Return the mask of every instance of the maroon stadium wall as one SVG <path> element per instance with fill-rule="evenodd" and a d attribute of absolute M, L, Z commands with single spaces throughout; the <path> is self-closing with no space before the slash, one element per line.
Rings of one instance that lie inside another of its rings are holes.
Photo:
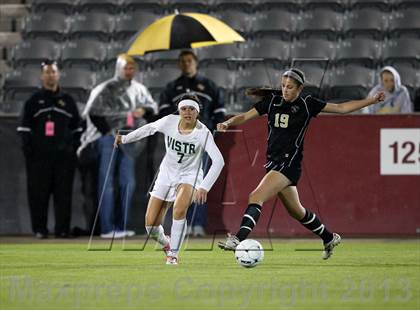
<path fill-rule="evenodd" d="M 328 227 L 345 235 L 392 236 L 415 235 L 420 233 L 420 170 L 419 165 L 420 115 L 382 116 L 359 115 L 343 116 L 322 115 L 311 122 L 305 141 L 304 150 L 303 172 L 298 188 L 302 205 L 317 213 Z M 248 195 L 258 184 L 264 174 L 264 169 L 267 131 L 265 118 L 260 118 L 246 124 L 237 131 L 223 134 L 216 139 L 225 157 L 226 167 L 209 197 L 209 230 L 221 231 L 225 230 L 234 232 L 238 229 L 243 212 L 247 205 Z M 278 199 L 274 199 L 263 205 L 263 215 L 253 233 L 259 236 L 305 236 L 310 234 L 289 216 Z"/>

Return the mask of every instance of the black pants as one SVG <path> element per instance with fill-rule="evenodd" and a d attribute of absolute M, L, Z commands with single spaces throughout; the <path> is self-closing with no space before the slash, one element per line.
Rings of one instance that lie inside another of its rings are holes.
<path fill-rule="evenodd" d="M 52 156 L 33 156 L 26 159 L 27 173 L 27 180 L 28 198 L 31 216 L 32 228 L 34 233 L 41 232 L 39 233 L 48 234 L 47 224 L 48 220 L 48 207 L 50 196 L 53 195 L 55 222 L 55 227 L 54 231 L 56 235 L 69 234 L 71 215 L 72 191 L 75 168 L 75 155 L 65 153 Z"/>
<path fill-rule="evenodd" d="M 89 235 L 94 227 L 95 229 L 94 235 L 100 235 L 100 221 L 97 221 L 95 228 L 94 224 L 98 204 L 97 193 L 98 171 L 98 166 L 97 162 L 83 163 L 79 162 L 78 166 L 81 178 L 83 199 L 83 210 L 87 226 L 86 227 L 86 231 Z"/>

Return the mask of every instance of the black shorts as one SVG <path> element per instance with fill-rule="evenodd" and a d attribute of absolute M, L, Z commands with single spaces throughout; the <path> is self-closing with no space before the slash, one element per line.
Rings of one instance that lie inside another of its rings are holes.
<path fill-rule="evenodd" d="M 287 177 L 292 183 L 291 185 L 296 186 L 300 178 L 301 174 L 301 166 L 300 161 L 296 160 L 291 163 L 288 161 L 279 162 L 273 161 L 269 161 L 263 166 L 266 168 L 266 172 L 273 171 L 271 170 L 277 171 L 281 173 Z"/>

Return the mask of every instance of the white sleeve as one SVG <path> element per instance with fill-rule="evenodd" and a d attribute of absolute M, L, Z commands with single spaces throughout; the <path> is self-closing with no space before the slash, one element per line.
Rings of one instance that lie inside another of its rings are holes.
<path fill-rule="evenodd" d="M 211 166 L 207 174 L 198 188 L 202 188 L 208 192 L 214 184 L 219 176 L 222 169 L 224 165 L 224 160 L 222 155 L 216 144 L 212 135 L 209 130 L 206 130 L 206 134 L 203 140 L 203 145 L 204 149 L 208 154 L 212 161 Z"/>
<path fill-rule="evenodd" d="M 149 123 L 137 129 L 126 135 L 122 136 L 122 143 L 125 144 L 134 142 L 142 139 L 146 137 L 154 134 L 157 132 L 162 132 L 162 130 L 166 121 L 167 117 L 167 116 L 151 123 Z"/>

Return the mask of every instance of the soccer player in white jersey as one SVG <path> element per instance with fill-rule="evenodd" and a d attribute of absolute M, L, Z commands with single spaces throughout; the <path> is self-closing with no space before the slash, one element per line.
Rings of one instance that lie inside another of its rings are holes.
<path fill-rule="evenodd" d="M 125 136 L 117 135 L 115 145 L 130 143 L 160 132 L 165 135 L 165 141 L 166 153 L 161 163 L 158 175 L 152 191 L 150 193 L 151 197 L 148 204 L 146 215 L 146 229 L 151 238 L 157 241 L 166 253 L 166 264 L 174 265 L 178 264 L 178 255 L 187 230 L 186 213 L 192 202 L 205 203 L 207 199 L 207 194 L 217 179 L 224 165 L 224 159 L 215 143 L 212 135 L 208 128 L 197 119 L 200 111 L 197 97 L 192 96 L 182 97 L 178 104 L 179 115 L 168 115 L 159 120 L 141 127 Z M 162 223 L 167 209 L 173 202 L 173 219 L 170 238 L 165 235 Z M 201 164 L 204 151 L 208 153 L 212 161 L 210 169 L 204 179 Z"/>

